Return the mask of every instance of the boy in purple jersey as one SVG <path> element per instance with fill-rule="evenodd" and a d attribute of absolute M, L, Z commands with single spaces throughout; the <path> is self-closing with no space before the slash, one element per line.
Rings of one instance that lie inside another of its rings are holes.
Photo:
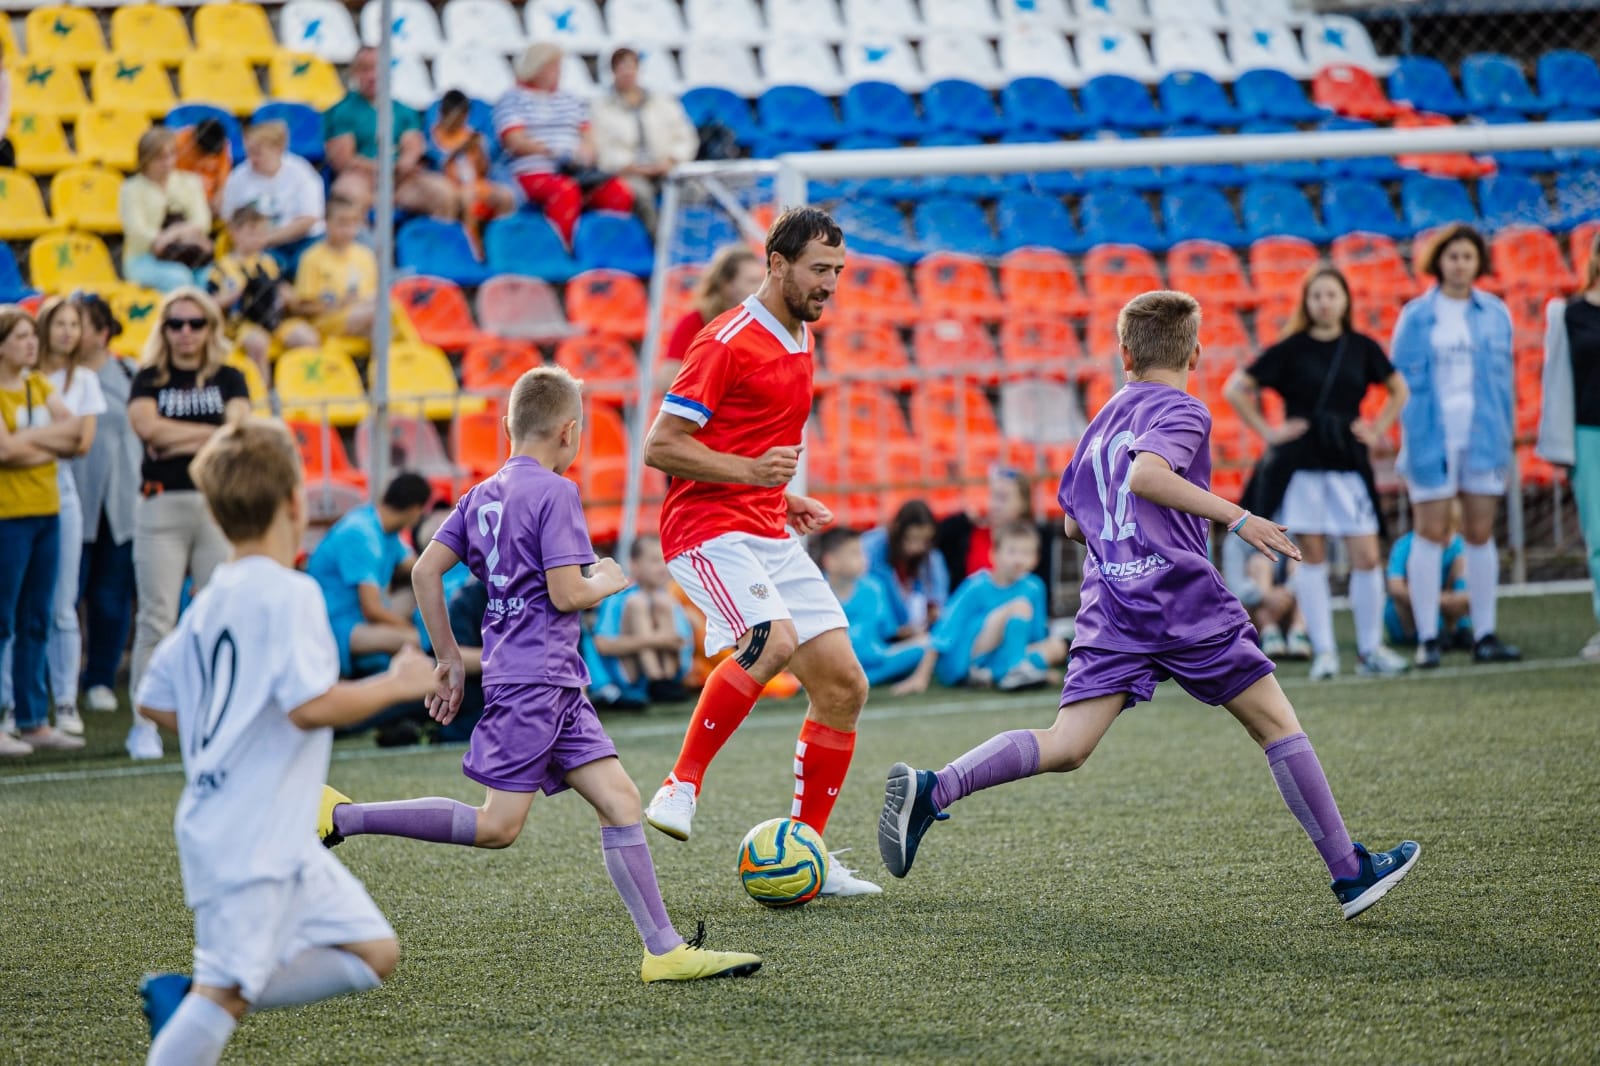
<path fill-rule="evenodd" d="M 1059 499 L 1065 513 L 1065 532 L 1087 548 L 1076 634 L 1057 718 L 1050 729 L 1003 732 L 934 773 L 898 763 L 889 772 L 879 830 L 880 852 L 892 875 L 905 877 L 925 833 L 952 802 L 979 790 L 1043 772 L 1065 772 L 1081 767 L 1122 709 L 1150 699 L 1158 682 L 1171 677 L 1201 702 L 1224 706 L 1263 748 L 1282 797 L 1318 850 L 1333 879 L 1331 887 L 1347 920 L 1378 901 L 1415 863 L 1421 847 L 1411 840 L 1377 854 L 1350 840 L 1323 771 L 1238 600 L 1228 591 L 1208 558 L 1208 525 L 1215 520 L 1276 561 L 1278 552 L 1300 557 L 1283 528 L 1210 493 L 1209 411 L 1184 389 L 1200 357 L 1200 305 L 1188 294 L 1160 290 L 1139 295 L 1122 309 L 1117 323 L 1127 384 L 1091 422 L 1062 478 Z"/>
<path fill-rule="evenodd" d="M 324 793 L 319 832 L 327 847 L 353 835 L 376 834 L 487 848 L 505 848 L 517 839 L 537 792 L 553 795 L 572 787 L 599 814 L 604 865 L 644 941 L 643 981 L 680 980 L 753 974 L 762 963 L 755 955 L 710 951 L 684 942 L 667 917 L 645 838 L 639 794 L 583 691 L 590 678 L 580 653 L 580 614 L 628 585 L 618 565 L 609 558 L 597 560 L 590 544 L 576 484 L 562 476 L 577 456 L 581 432 L 581 383 L 559 367 L 541 367 L 526 372 L 512 388 L 505 426 L 513 454 L 497 474 L 470 490 L 437 532 L 412 571 L 414 589 L 436 656 L 436 691 L 427 698 L 431 717 L 447 725 L 461 708 L 464 677 L 462 656 L 449 624 L 442 576 L 463 559 L 490 595 L 482 624 L 482 678 L 485 708 L 462 764 L 465 775 L 487 787 L 486 802 L 479 809 L 444 797 L 358 805 L 329 787 Z"/>

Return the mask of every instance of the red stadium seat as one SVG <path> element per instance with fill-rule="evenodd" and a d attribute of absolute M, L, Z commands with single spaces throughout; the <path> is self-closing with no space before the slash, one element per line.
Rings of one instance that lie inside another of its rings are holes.
<path fill-rule="evenodd" d="M 618 270 L 606 269 L 592 269 L 581 273 L 568 282 L 566 292 L 567 316 L 571 322 L 595 333 L 605 333 L 637 341 L 644 337 L 648 312 L 648 297 L 643 283 L 634 276 Z"/>
<path fill-rule="evenodd" d="M 920 321 L 914 329 L 913 344 L 917 368 L 924 373 L 956 373 L 964 377 L 989 382 L 998 380 L 1000 369 L 998 356 L 990 332 L 977 322 L 954 317 Z"/>
<path fill-rule="evenodd" d="M 883 446 L 908 446 L 914 450 L 920 447 L 912 436 L 899 403 L 890 391 L 876 384 L 851 382 L 829 393 L 819 399 L 817 422 L 823 436 L 834 451 L 871 450 Z"/>
<path fill-rule="evenodd" d="M 1382 299 L 1407 298 L 1418 288 L 1409 275 L 1394 240 L 1384 236 L 1364 233 L 1342 235 L 1332 242 L 1331 261 L 1346 277 L 1357 303 L 1364 297 L 1376 297 Z"/>
<path fill-rule="evenodd" d="M 1187 240 L 1174 245 L 1167 253 L 1166 261 L 1170 287 L 1190 294 L 1200 301 L 1207 316 L 1216 309 L 1254 306 L 1257 298 L 1236 252 L 1224 244 L 1207 240 Z"/>
<path fill-rule="evenodd" d="M 1376 340 L 1385 350 L 1389 348 L 1402 305 L 1398 298 L 1384 299 L 1373 296 L 1356 301 L 1352 308 L 1352 324 L 1356 330 Z"/>
<path fill-rule="evenodd" d="M 1255 332 L 1257 349 L 1263 349 L 1280 340 L 1287 334 L 1289 322 L 1300 304 L 1298 293 L 1275 295 L 1262 300 L 1255 311 Z"/>
<path fill-rule="evenodd" d="M 695 309 L 694 302 L 695 290 L 704 268 L 696 263 L 673 267 L 668 271 L 664 287 L 663 320 L 665 327 L 669 330 L 688 312 Z"/>
<path fill-rule="evenodd" d="M 526 341 L 508 340 L 496 337 L 486 337 L 475 342 L 466 349 L 461 361 L 462 383 L 466 391 L 483 394 L 498 395 L 508 393 L 515 381 L 527 370 L 543 364 L 543 360 L 536 346 Z"/>
<path fill-rule="evenodd" d="M 638 365 L 635 349 L 620 337 L 603 334 L 593 334 L 562 341 L 555 350 L 555 362 L 583 380 L 584 394 L 614 402 L 627 402 L 638 393 Z"/>
<path fill-rule="evenodd" d="M 1279 236 L 1259 239 L 1251 244 L 1248 255 L 1249 274 L 1260 301 L 1285 295 L 1297 302 L 1301 286 L 1307 274 L 1322 262 L 1321 254 L 1314 244 L 1299 237 Z"/>
<path fill-rule="evenodd" d="M 1010 312 L 1041 312 L 1079 318 L 1088 314 L 1091 305 L 1071 260 L 1063 253 L 1052 249 L 1029 247 L 1015 250 L 1004 255 L 1000 262 L 1000 288 L 1002 299 Z"/>
<path fill-rule="evenodd" d="M 1164 288 L 1161 273 L 1154 256 L 1142 247 L 1124 244 L 1103 244 L 1092 248 L 1084 258 L 1084 277 L 1091 301 L 1097 311 L 1107 306 L 1116 311 L 1131 298 L 1143 292 Z"/>
<path fill-rule="evenodd" d="M 1346 116 L 1379 121 L 1389 121 L 1412 110 L 1408 105 L 1396 103 L 1389 99 L 1376 77 L 1364 68 L 1348 64 L 1334 64 L 1319 70 L 1313 82 L 1312 95 L 1315 104 Z"/>
<path fill-rule="evenodd" d="M 320 423 L 291 421 L 286 424 L 294 436 L 303 464 L 308 485 L 325 482 L 350 488 L 364 495 L 368 485 L 367 475 L 353 465 L 337 428 L 329 426 L 325 433 Z"/>
<path fill-rule="evenodd" d="M 912 420 L 920 440 L 949 448 L 959 454 L 974 446 L 1001 439 L 1002 434 L 992 404 L 983 389 L 977 383 L 957 381 L 936 381 L 926 383 L 911 396 Z"/>
<path fill-rule="evenodd" d="M 1120 342 L 1117 328 L 1118 306 L 1106 306 L 1098 309 L 1089 317 L 1086 350 L 1087 358 L 1098 368 L 1103 366 L 1108 374 L 1114 367 L 1120 365 Z"/>
<path fill-rule="evenodd" d="M 1237 311 L 1224 309 L 1216 310 L 1206 309 L 1203 314 L 1201 331 L 1202 363 L 1225 363 L 1230 369 L 1250 361 L 1254 354 L 1252 341 Z"/>
<path fill-rule="evenodd" d="M 402 307 L 423 341 L 453 354 L 458 354 L 485 336 L 477 327 L 466 299 L 459 286 L 444 278 L 422 275 L 395 280 L 392 291 L 393 299 Z"/>
<path fill-rule="evenodd" d="M 1114 394 L 1117 387 L 1111 371 L 1107 371 L 1085 379 L 1079 384 L 1083 392 L 1085 415 L 1092 419 L 1105 405 Z"/>
<path fill-rule="evenodd" d="M 510 453 L 510 444 L 503 431 L 500 414 L 492 409 L 474 413 L 462 412 L 454 421 L 454 446 L 452 450 L 458 463 L 469 471 L 473 478 L 480 480 L 489 476 L 498 470 Z"/>
<path fill-rule="evenodd" d="M 1460 179 L 1481 177 L 1494 172 L 1498 168 L 1492 160 L 1458 152 L 1452 153 L 1408 154 L 1396 156 L 1396 162 L 1401 166 L 1436 176 Z M 1394 128 L 1421 128 L 1454 126 L 1453 121 L 1446 116 L 1428 113 L 1412 113 L 1395 116 Z"/>
<path fill-rule="evenodd" d="M 1085 354 L 1077 333 L 1070 321 L 1058 314 L 1023 313 L 1009 316 L 1002 323 L 1000 333 L 1002 358 L 1007 379 L 1041 376 L 1059 380 L 1071 380 L 1091 370 L 1099 363 L 1090 361 Z"/>
<path fill-rule="evenodd" d="M 827 377 L 834 383 L 845 380 L 866 380 L 896 388 L 908 386 L 917 378 L 899 332 L 891 325 L 859 319 L 843 321 L 828 332 L 823 348 Z"/>
<path fill-rule="evenodd" d="M 1581 281 L 1586 275 L 1587 270 L 1597 238 L 1600 238 L 1600 221 L 1589 221 L 1581 224 L 1573 229 L 1569 237 L 1569 255 L 1574 273 Z"/>
<path fill-rule="evenodd" d="M 909 326 L 921 312 L 905 272 L 899 265 L 889 260 L 869 255 L 851 255 L 848 259 L 836 293 L 830 301 L 833 306 L 821 322 L 830 327 L 851 318 Z"/>
<path fill-rule="evenodd" d="M 1503 294 L 1513 290 L 1530 290 L 1551 294 L 1575 289 L 1581 281 L 1564 260 L 1559 243 L 1549 231 L 1534 225 L 1508 226 L 1494 234 L 1490 244 L 1494 273 L 1479 282 L 1491 291 Z"/>
<path fill-rule="evenodd" d="M 913 272 L 915 292 L 924 312 L 989 321 L 999 320 L 1005 311 L 995 287 L 994 279 L 984 261 L 976 257 L 952 253 L 939 252 L 925 256 L 914 265 Z"/>

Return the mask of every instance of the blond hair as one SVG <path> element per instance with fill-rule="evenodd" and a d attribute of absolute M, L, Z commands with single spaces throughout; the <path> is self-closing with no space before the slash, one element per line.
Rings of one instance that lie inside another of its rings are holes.
<path fill-rule="evenodd" d="M 138 139 L 136 151 L 136 170 L 141 174 L 149 164 L 176 141 L 176 133 L 170 128 L 157 126 L 146 130 Z"/>
<path fill-rule="evenodd" d="M 205 499 L 212 516 L 230 542 L 237 543 L 262 536 L 272 525 L 282 507 L 291 500 L 302 479 L 302 464 L 294 439 L 282 421 L 248 417 L 244 422 L 223 427 L 213 434 L 189 464 L 190 476 Z"/>
<path fill-rule="evenodd" d="M 565 424 L 582 416 L 582 382 L 560 366 L 542 366 L 531 369 L 520 376 L 510 392 L 508 417 L 510 436 L 514 444 L 532 438 L 550 438 Z"/>
<path fill-rule="evenodd" d="M 221 313 L 214 299 L 196 287 L 182 286 L 167 293 L 157 309 L 156 323 L 146 342 L 140 363 L 141 368 L 154 368 L 156 372 L 154 383 L 158 386 L 165 385 L 170 378 L 172 354 L 164 324 L 171 307 L 179 302 L 191 302 L 200 308 L 208 323 L 207 338 L 202 364 L 197 373 L 197 383 L 203 386 L 225 363 L 232 345 L 224 334 Z"/>
<path fill-rule="evenodd" d="M 290 138 L 288 124 L 282 120 L 266 120 L 250 124 L 243 132 L 243 141 L 247 146 L 253 142 L 273 144 L 280 148 L 287 148 Z"/>
<path fill-rule="evenodd" d="M 0 304 L 0 344 L 4 343 L 21 323 L 25 321 L 34 326 L 37 334 L 37 324 L 33 316 L 25 307 L 15 304 Z"/>
<path fill-rule="evenodd" d="M 1600 280 L 1600 230 L 1596 230 L 1590 243 L 1589 256 L 1585 270 L 1583 288 L 1576 294 L 1581 297 L 1587 291 L 1595 287 Z"/>
<path fill-rule="evenodd" d="M 64 372 L 63 392 L 69 389 L 83 348 L 82 338 L 83 314 L 78 304 L 70 296 L 54 296 L 47 299 L 41 304 L 36 321 L 36 328 L 39 336 L 40 362 L 38 369 L 46 374 L 56 368 L 54 358 L 59 353 L 62 357 L 60 365 Z M 50 334 L 55 318 L 65 311 L 78 315 L 80 326 L 80 338 L 76 347 L 70 352 L 56 353 L 50 347 Z"/>
<path fill-rule="evenodd" d="M 751 248 L 743 244 L 728 244 L 717 251 L 696 284 L 694 291 L 694 304 L 707 323 L 735 305 L 726 301 L 724 291 L 746 263 L 760 263 L 760 259 Z"/>
<path fill-rule="evenodd" d="M 547 65 L 562 58 L 563 52 L 560 46 L 552 42 L 542 41 L 531 45 L 514 61 L 513 72 L 518 83 L 531 83 Z"/>
<path fill-rule="evenodd" d="M 1176 370 L 1186 368 L 1197 344 L 1201 320 L 1201 307 L 1197 300 L 1187 293 L 1169 290 L 1157 290 L 1135 296 L 1118 312 L 1117 329 L 1120 342 L 1130 353 L 1135 374 L 1157 369 Z"/>

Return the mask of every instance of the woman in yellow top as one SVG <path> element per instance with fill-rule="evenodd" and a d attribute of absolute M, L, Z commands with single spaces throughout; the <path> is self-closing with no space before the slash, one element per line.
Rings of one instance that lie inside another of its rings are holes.
<path fill-rule="evenodd" d="M 21 739 L 0 731 L 0 756 L 23 756 L 39 749 L 76 749 L 84 742 L 50 727 L 46 650 L 59 558 L 59 493 L 57 485 L 57 460 L 76 454 L 81 442 L 81 425 L 36 368 L 40 344 L 34 320 L 22 307 L 0 306 L 0 560 L 0 644 L 12 642 L 15 720 Z"/>
<path fill-rule="evenodd" d="M 210 237 L 212 217 L 203 183 L 197 175 L 177 169 L 178 149 L 173 130 L 156 126 L 140 136 L 137 148 L 137 172 L 123 184 L 119 200 L 119 214 L 124 231 L 123 272 L 127 281 L 165 293 L 182 286 L 203 284 L 203 266 L 212 260 L 213 246 Z"/>

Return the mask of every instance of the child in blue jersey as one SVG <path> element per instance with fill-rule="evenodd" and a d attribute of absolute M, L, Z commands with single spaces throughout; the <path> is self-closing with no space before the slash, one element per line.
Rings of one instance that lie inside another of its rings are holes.
<path fill-rule="evenodd" d="M 1055 724 L 1047 729 L 1004 732 L 934 772 L 897 764 L 890 770 L 879 828 L 880 852 L 892 875 L 908 873 L 924 834 L 952 802 L 979 790 L 1042 772 L 1067 772 L 1083 764 L 1123 709 L 1151 698 L 1157 683 L 1170 677 L 1201 702 L 1224 706 L 1263 749 L 1282 797 L 1318 850 L 1333 879 L 1331 887 L 1347 920 L 1378 901 L 1414 864 L 1421 850 L 1413 840 L 1376 854 L 1351 841 L 1319 762 L 1237 598 L 1228 592 L 1208 556 L 1209 521 L 1219 522 L 1270 557 L 1300 555 L 1282 528 L 1210 493 L 1209 411 L 1185 389 L 1199 358 L 1200 306 L 1188 294 L 1161 291 L 1136 296 L 1118 315 L 1121 355 L 1128 382 L 1093 419 L 1061 481 L 1065 533 L 1088 549 L 1072 654 Z"/>
<path fill-rule="evenodd" d="M 611 701 L 642 705 L 652 702 L 681 702 L 689 695 L 682 683 L 693 662 L 693 631 L 687 616 L 671 591 L 671 578 L 657 537 L 643 534 L 631 546 L 629 563 L 632 586 L 600 603 L 591 638 L 595 656 L 591 666 L 594 691 L 612 693 Z"/>
<path fill-rule="evenodd" d="M 1047 667 L 1066 661 L 1066 642 L 1049 636 L 1046 588 L 1036 573 L 1040 544 L 1039 532 L 1031 523 L 1017 521 L 993 532 L 993 567 L 968 575 L 947 603 L 931 631 L 931 644 L 939 656 L 935 673 L 943 685 L 995 686 L 1004 691 L 1013 691 L 1048 683 Z"/>
<path fill-rule="evenodd" d="M 869 565 L 859 531 L 841 527 L 819 533 L 816 546 L 817 563 L 847 615 L 850 642 L 871 686 L 892 684 L 895 694 L 925 691 L 933 671 L 935 656 L 926 637 L 896 641 L 897 623 L 888 592 L 877 578 L 868 572 Z"/>
<path fill-rule="evenodd" d="M 1451 538 L 1443 549 L 1441 564 L 1438 625 L 1436 631 L 1457 648 L 1471 649 L 1473 642 L 1466 574 L 1465 544 L 1459 532 L 1451 529 Z M 1415 533 L 1409 530 L 1395 541 L 1391 549 L 1387 570 L 1387 598 L 1384 615 L 1388 641 L 1399 646 L 1415 646 L 1418 642 L 1418 629 L 1413 611 L 1408 569 Z"/>

